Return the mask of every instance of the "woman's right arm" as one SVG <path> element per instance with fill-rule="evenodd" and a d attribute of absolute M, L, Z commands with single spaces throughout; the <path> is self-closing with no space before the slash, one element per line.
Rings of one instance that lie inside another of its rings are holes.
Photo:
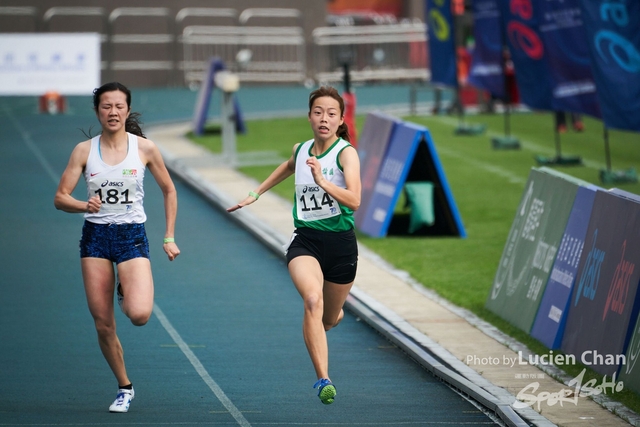
<path fill-rule="evenodd" d="M 293 149 L 293 153 L 290 158 L 279 165 L 254 191 L 259 195 L 261 195 L 295 173 L 295 162 L 294 158 L 296 150 L 299 144 L 296 144 Z M 228 212 L 233 212 L 258 200 L 252 196 L 248 196 L 238 204 L 227 209 Z"/>
<path fill-rule="evenodd" d="M 90 140 L 77 144 L 73 150 L 66 168 L 61 177 L 54 199 L 54 206 L 58 209 L 66 212 L 73 213 L 98 212 L 100 208 L 100 200 L 97 196 L 93 197 L 88 201 L 81 201 L 76 199 L 71 195 L 75 188 L 82 174 L 88 158 L 90 147 Z"/>

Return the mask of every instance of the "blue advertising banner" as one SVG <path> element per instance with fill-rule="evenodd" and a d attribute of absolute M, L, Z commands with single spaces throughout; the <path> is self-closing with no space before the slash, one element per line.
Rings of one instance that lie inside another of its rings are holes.
<path fill-rule="evenodd" d="M 430 57 L 431 69 L 431 82 L 453 87 L 458 87 L 457 74 L 454 24 L 451 6 L 451 0 L 426 0 L 426 10 L 427 34 Z"/>
<path fill-rule="evenodd" d="M 633 327 L 630 323 L 636 319 L 638 306 L 636 299 L 640 277 L 640 226 L 640 203 L 636 200 L 621 196 L 610 191 L 597 191 L 595 198 L 584 246 L 569 304 L 569 310 L 561 347 L 566 354 L 574 355 L 577 360 L 604 375 L 613 375 L 625 362 L 625 352 Z"/>
<path fill-rule="evenodd" d="M 466 237 L 465 230 L 437 154 L 434 143 L 428 130 L 422 126 L 397 120 L 387 145 L 367 206 L 358 210 L 361 216 L 356 217 L 356 225 L 359 230 L 372 237 L 386 237 L 391 222 L 394 216 L 394 210 L 401 192 L 411 171 L 416 173 L 411 179 L 431 182 L 435 186 L 433 201 L 436 214 L 436 227 L 440 234 Z"/>
<path fill-rule="evenodd" d="M 560 347 L 568 312 L 570 298 L 583 248 L 597 187 L 593 186 L 582 186 L 578 190 L 556 258 L 530 334 L 552 350 Z"/>
<path fill-rule="evenodd" d="M 552 84 L 547 66 L 546 50 L 539 30 L 541 19 L 540 1 L 536 2 L 532 0 L 502 0 L 499 4 L 505 38 L 515 69 L 515 75 L 522 103 L 536 109 L 553 110 L 552 99 Z"/>
<path fill-rule="evenodd" d="M 497 98 L 502 99 L 506 98 L 503 64 L 504 59 L 503 54 L 504 43 L 502 35 L 502 28 L 499 8 L 496 0 L 474 0 L 472 4 L 473 16 L 473 33 L 475 45 L 471 53 L 472 61 L 469 76 L 469 83 L 473 86 L 486 90 Z"/>
<path fill-rule="evenodd" d="M 416 125 L 410 124 L 398 125 L 395 128 L 377 178 L 371 200 L 365 212 L 364 218 L 359 228 L 363 232 L 374 237 L 385 237 L 394 209 L 410 168 L 421 137 L 421 129 Z"/>
<path fill-rule="evenodd" d="M 630 341 L 625 354 L 626 358 L 624 367 L 620 369 L 620 380 L 624 382 L 624 386 L 640 394 L 640 364 L 638 364 L 638 359 L 640 359 L 640 316 L 639 314 L 633 324 L 633 330 L 628 338 Z M 636 201 L 636 203 L 640 203 L 640 196 L 614 187 L 611 192 L 625 198 Z"/>
<path fill-rule="evenodd" d="M 640 316 L 636 316 L 635 322 L 633 322 L 633 329 L 629 337 L 629 343 L 627 347 L 626 354 L 625 366 L 620 369 L 620 380 L 624 382 L 624 387 L 635 391 L 636 393 L 640 393 L 640 364 L 637 363 L 640 358 Z M 618 189 L 613 189 L 611 192 L 634 201 L 640 204 L 640 196 Z"/>
<path fill-rule="evenodd" d="M 361 166 L 361 180 L 362 184 L 361 195 L 361 203 L 359 209 L 354 212 L 356 227 L 360 228 L 365 218 L 374 188 L 385 153 L 395 125 L 401 121 L 399 119 L 386 115 L 380 112 L 372 112 L 367 115 L 359 141 L 358 146 L 358 150 Z"/>
<path fill-rule="evenodd" d="M 591 62 L 580 5 L 580 0 L 548 0 L 535 3 L 540 9 L 540 34 L 545 50 L 544 60 L 548 63 L 548 71 L 552 89 L 552 105 L 554 110 L 581 113 L 600 118 L 601 112 L 596 93 L 596 87 L 591 68 Z"/>
<path fill-rule="evenodd" d="M 605 125 L 611 128 L 640 131 L 640 2 L 633 0 L 581 0 L 583 17 L 590 54 L 592 70 L 596 85 L 598 97 Z"/>

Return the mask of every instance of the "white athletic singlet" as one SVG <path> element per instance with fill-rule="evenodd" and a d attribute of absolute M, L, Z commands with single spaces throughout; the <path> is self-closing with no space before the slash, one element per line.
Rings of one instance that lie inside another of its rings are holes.
<path fill-rule="evenodd" d="M 328 231 L 347 231 L 354 227 L 353 211 L 347 207 L 339 204 L 336 200 L 315 183 L 311 170 L 305 161 L 311 157 L 311 149 L 314 143 L 313 139 L 300 144 L 296 153 L 295 162 L 295 197 L 293 210 L 294 222 L 295 227 L 308 227 Z M 331 147 L 319 156 L 315 156 L 321 165 L 324 178 L 342 188 L 346 187 L 343 171 L 338 158 L 343 149 L 351 145 L 340 137 Z"/>
<path fill-rule="evenodd" d="M 92 138 L 90 151 L 84 173 L 85 180 L 87 184 L 88 198 L 98 194 L 103 202 L 99 213 L 85 213 L 83 217 L 93 223 L 102 224 L 144 223 L 147 219 L 143 206 L 144 191 L 143 186 L 144 173 L 146 168 L 140 159 L 138 148 L 138 137 L 127 132 L 128 140 L 128 150 L 126 158 L 119 164 L 114 166 L 108 165 L 101 159 L 99 143 L 100 135 Z"/>

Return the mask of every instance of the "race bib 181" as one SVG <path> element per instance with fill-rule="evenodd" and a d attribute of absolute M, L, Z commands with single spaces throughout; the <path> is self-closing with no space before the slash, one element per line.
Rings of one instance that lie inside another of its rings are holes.
<path fill-rule="evenodd" d="M 91 196 L 98 195 L 102 203 L 101 211 L 105 212 L 120 213 L 130 211 L 133 207 L 134 200 L 136 189 L 136 178 L 103 179 L 95 178 L 88 181 L 89 192 Z"/>

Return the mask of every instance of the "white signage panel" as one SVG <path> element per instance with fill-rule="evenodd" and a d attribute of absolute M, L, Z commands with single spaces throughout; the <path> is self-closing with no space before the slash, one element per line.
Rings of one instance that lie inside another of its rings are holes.
<path fill-rule="evenodd" d="M 24 34 L 0 34 L 0 95 L 41 95 L 49 91 L 54 91 L 64 95 L 90 95 L 94 89 L 100 85 L 101 54 L 100 37 L 99 33 L 50 33 Z"/>

